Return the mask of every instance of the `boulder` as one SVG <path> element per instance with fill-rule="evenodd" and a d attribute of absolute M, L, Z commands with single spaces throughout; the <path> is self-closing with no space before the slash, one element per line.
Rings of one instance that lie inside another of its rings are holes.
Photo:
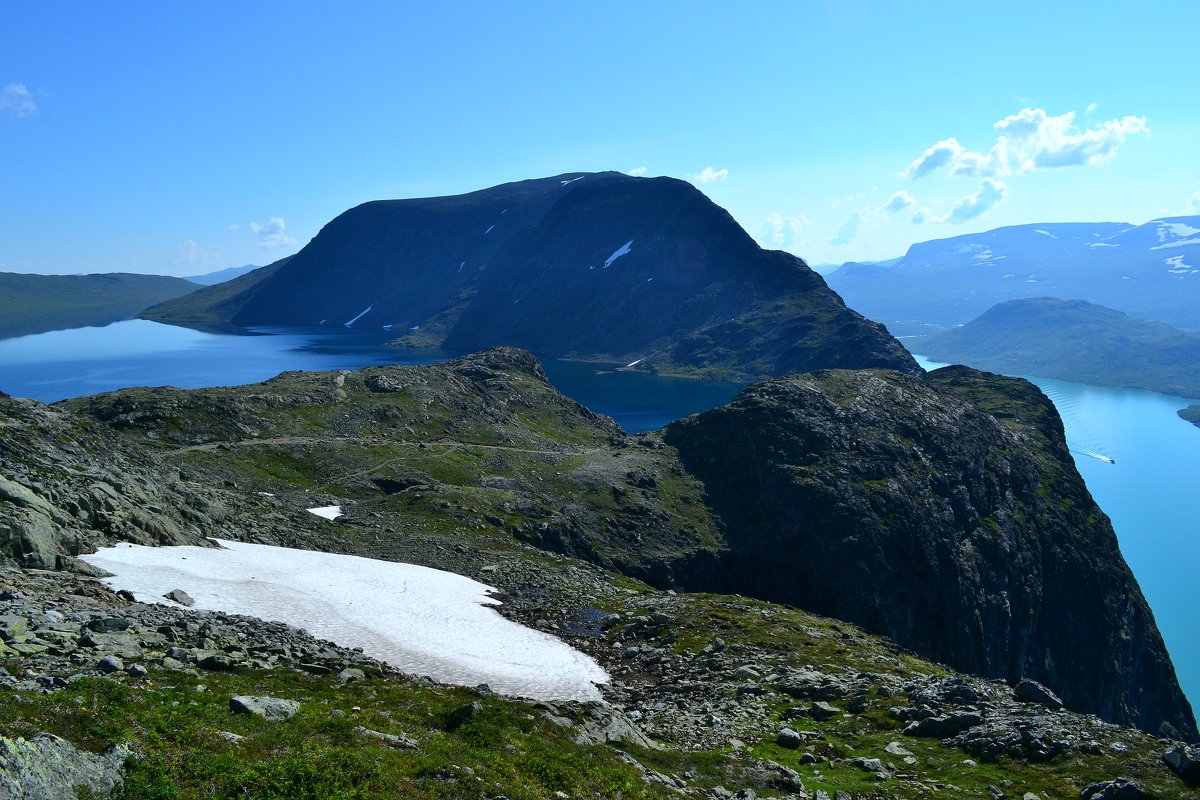
<path fill-rule="evenodd" d="M 947 738 L 980 724 L 983 716 L 974 712 L 954 712 L 949 714 L 931 717 L 912 722 L 902 730 L 905 735 L 916 737 Z"/>
<path fill-rule="evenodd" d="M 1063 708 L 1063 702 L 1057 695 L 1044 685 L 1026 677 L 1018 683 L 1014 690 L 1014 694 L 1017 699 L 1027 702 L 1039 704 L 1054 709 L 1059 709 Z"/>
<path fill-rule="evenodd" d="M 1200 746 L 1181 744 L 1176 745 L 1170 749 L 1162 756 L 1163 760 L 1173 772 L 1179 776 L 1185 783 L 1191 786 L 1200 786 Z"/>
<path fill-rule="evenodd" d="M 1090 785 L 1083 790 L 1080 795 L 1081 800 L 1155 800 L 1154 796 L 1142 789 L 1139 784 L 1125 778 L 1118 778 L 1114 780 L 1095 783 Z"/>
<path fill-rule="evenodd" d="M 801 738 L 798 732 L 793 729 L 786 727 L 782 727 L 778 733 L 776 741 L 779 746 L 789 749 L 797 749 L 801 743 Z"/>
<path fill-rule="evenodd" d="M 280 721 L 290 719 L 296 715 L 300 704 L 296 701 L 270 697 L 242 696 L 233 696 L 230 701 L 230 708 L 234 713 L 249 714 L 270 721 Z"/>
<path fill-rule="evenodd" d="M 194 599 L 186 592 L 180 589 L 175 589 L 163 595 L 164 597 L 186 607 L 192 607 L 195 603 Z"/>
<path fill-rule="evenodd" d="M 100 756 L 78 749 L 62 738 L 46 733 L 42 733 L 30 739 L 0 737 L 0 798 L 27 798 L 31 800 L 76 800 L 76 787 L 86 787 L 95 796 L 109 796 L 122 780 L 121 769 L 130 752 L 124 747 L 113 748 Z"/>

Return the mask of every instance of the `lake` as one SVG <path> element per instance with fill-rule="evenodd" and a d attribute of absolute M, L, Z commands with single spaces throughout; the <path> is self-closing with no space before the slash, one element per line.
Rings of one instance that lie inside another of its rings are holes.
<path fill-rule="evenodd" d="M 1196 704 L 1200 699 L 1200 587 L 1195 575 L 1200 559 L 1200 493 L 1191 488 L 1200 472 L 1200 429 L 1181 420 L 1175 412 L 1190 401 L 1143 391 L 1100 388 L 1031 377 L 1058 406 L 1077 466 L 1100 505 L 1111 516 L 1124 554 L 1151 604 L 1186 693 Z M 259 382 L 286 370 L 352 369 L 387 363 L 422 364 L 444 360 L 458 353 L 390 349 L 383 344 L 390 335 L 384 331 L 260 329 L 252 336 L 215 335 L 133 319 L 104 327 L 60 331 L 0 341 L 0 391 L 48 402 L 136 385 L 172 385 L 186 388 Z M 674 419 L 728 402 L 741 387 L 726 383 L 672 379 L 614 370 L 593 363 L 544 361 L 547 375 L 560 390 L 597 412 L 612 416 L 628 431 L 654 430 Z M 918 358 L 927 369 L 940 365 Z"/>

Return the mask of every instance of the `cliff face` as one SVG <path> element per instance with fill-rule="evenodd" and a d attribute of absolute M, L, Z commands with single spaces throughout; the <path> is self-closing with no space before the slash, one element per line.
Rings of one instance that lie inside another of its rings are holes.
<path fill-rule="evenodd" d="M 148 310 L 147 318 L 192 325 L 284 325 L 370 328 L 394 330 L 398 344 L 469 350 L 512 344 L 549 357 L 615 361 L 639 369 L 751 379 L 806 369 L 883 367 L 915 372 L 917 365 L 886 329 L 849 309 L 802 260 L 783 252 L 762 250 L 729 214 L 688 183 L 668 178 L 634 178 L 618 173 L 573 174 L 507 184 L 459 196 L 370 202 L 349 210 L 330 222 L 307 246 L 272 273 L 259 272 L 190 299 Z"/>
<path fill-rule="evenodd" d="M 1142 593 L 1121 555 L 1110 522 L 1089 495 L 1067 451 L 1061 423 L 1051 403 L 1030 383 L 952 366 L 920 379 L 882 371 L 824 372 L 773 380 L 750 387 L 728 406 L 674 423 L 663 431 L 687 469 L 704 483 L 708 503 L 724 524 L 731 584 L 737 590 L 855 622 L 955 668 L 1013 681 L 1029 676 L 1055 689 L 1069 706 L 1167 735 L 1196 738 L 1195 721 Z"/>

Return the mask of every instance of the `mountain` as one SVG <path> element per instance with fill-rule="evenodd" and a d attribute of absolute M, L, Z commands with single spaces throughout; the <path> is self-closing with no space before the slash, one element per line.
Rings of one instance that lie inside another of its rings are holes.
<path fill-rule="evenodd" d="M 703 798 L 822 795 L 971 798 L 995 796 L 998 784 L 1042 797 L 1138 796 L 1126 781 L 1163 800 L 1187 797 L 1195 749 L 1059 708 L 1054 691 L 1133 719 L 1150 719 L 1175 684 L 1147 609 L 1066 453 L 1053 407 L 1028 383 L 954 367 L 927 380 L 890 371 L 823 372 L 757 384 L 727 408 L 689 419 L 658 434 L 632 436 L 555 391 L 531 355 L 502 347 L 437 365 L 282 375 L 263 384 L 201 390 L 133 389 L 51 405 L 0 397 L 0 754 L 0 786 L 15 796 L 60 796 L 29 791 L 29 781 L 89 786 L 97 797 L 123 781 L 120 796 L 454 796 Z M 403 561 L 466 575 L 493 587 L 502 615 L 565 641 L 595 659 L 610 675 L 602 703 L 521 700 L 481 687 L 440 686 L 286 625 L 225 613 L 132 601 L 101 586 L 79 554 L 112 543 L 201 544 L 206 536 Z M 978 653 L 1051 672 L 1058 683 L 1005 685 L 952 671 L 853 624 L 752 597 L 781 587 L 857 614 L 958 646 L 983 632 Z M 286 722 L 230 713 L 248 698 L 296 701 L 297 714 Z M 1169 717 L 1196 739 L 1186 701 L 1179 697 Z M 740 595 L 687 592 L 747 578 Z M 332 523 L 305 510 L 336 503 L 345 514 Z"/>
<path fill-rule="evenodd" d="M 81 275 L 45 275 L 0 273 L 0 338 L 18 336 L 68 328 L 96 326 L 134 317 L 147 307 L 194 291 L 196 286 L 183 279 L 163 276 L 122 273 L 112 273 Z"/>
<path fill-rule="evenodd" d="M 1194 301 L 1200 291 L 1200 216 L 1155 219 L 1138 227 L 1124 223 L 1058 223 L 1015 226 L 912 245 L 903 258 L 890 265 L 846 264 L 826 277 L 829 284 L 857 310 L 904 333 L 927 333 L 930 326 L 945 327 L 967 323 L 1001 301 L 1051 296 L 1082 299 L 1116 309 L 1137 318 L 1162 322 L 1187 330 L 1200 330 L 1200 306 Z"/>
<path fill-rule="evenodd" d="M 1195 723 L 1149 608 L 1121 554 L 1110 521 L 1092 500 L 1067 450 L 1062 425 L 1051 401 L 1029 382 L 951 366 L 921 378 L 880 371 L 830 371 L 782 378 L 751 386 L 727 406 L 671 423 L 662 435 L 677 451 L 685 469 L 703 483 L 706 501 L 720 520 L 728 551 L 724 556 L 734 590 L 853 622 L 956 669 L 1015 682 L 1027 676 L 1053 687 L 1069 706 L 1152 730 L 1194 736 Z"/>
<path fill-rule="evenodd" d="M 1187 333 L 1164 324 L 1135 319 L 1115 310 L 1083 301 L 1039 298 L 1002 302 L 968 324 L 922 339 L 920 352 L 937 361 L 966 364 L 1002 373 L 1035 375 L 1094 385 L 1136 388 L 1189 397 L 1200 397 L 1200 334 Z"/>
<path fill-rule="evenodd" d="M 587 561 L 663 588 L 742 594 L 846 619 L 953 667 L 1015 683 L 1026 676 L 1049 685 L 1072 708 L 1166 735 L 1196 739 L 1195 723 L 1149 610 L 1116 545 L 1115 535 L 1074 468 L 1054 406 L 1029 382 L 958 368 L 924 378 L 891 371 L 827 371 L 755 384 L 728 406 L 672 424 L 661 433 L 633 437 L 556 392 L 530 354 L 501 348 L 432 367 L 380 367 L 353 373 L 287 373 L 262 385 L 198 390 L 129 389 L 57 405 L 101 422 L 202 485 L 238 487 L 225 501 L 221 536 L 405 559 L 396 531 L 468 530 L 495 542 L 518 542 Z M 358 527 L 330 530 L 287 509 L 340 504 Z"/>
<path fill-rule="evenodd" d="M 206 286 L 214 285 L 225 282 L 244 275 L 259 268 L 257 265 L 247 265 L 239 267 L 232 267 L 198 275 L 186 276 L 185 280 L 198 284 Z"/>
<path fill-rule="evenodd" d="M 175 324 L 211 332 L 239 332 L 243 329 L 229 320 L 240 311 L 256 286 L 273 275 L 290 260 L 290 256 L 226 281 L 194 290 L 191 294 L 175 299 L 165 301 L 145 310 L 140 314 L 141 318 L 169 324 Z"/>
<path fill-rule="evenodd" d="M 215 306 L 200 307 L 189 301 L 147 311 L 146 318 L 181 324 L 372 326 L 397 331 L 398 343 L 469 350 L 496 345 L 516 345 L 548 357 L 606 361 L 648 370 L 745 378 L 827 367 L 887 367 L 913 372 L 916 364 L 885 329 L 853 312 L 799 259 L 785 252 L 764 250 L 725 212 L 689 183 L 668 178 L 637 178 L 611 173 L 579 173 L 507 184 L 459 196 L 370 202 L 341 214 L 281 268 Z"/>

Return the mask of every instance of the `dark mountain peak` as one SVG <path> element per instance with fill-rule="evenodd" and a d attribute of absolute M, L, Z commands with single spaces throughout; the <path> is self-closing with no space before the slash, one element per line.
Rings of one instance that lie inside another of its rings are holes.
<path fill-rule="evenodd" d="M 167 322 L 212 324 L 214 315 L 236 325 L 284 325 L 381 328 L 396 332 L 398 344 L 473 350 L 501 345 L 519 346 L 543 356 L 615 362 L 637 369 L 747 379 L 811 368 L 881 366 L 916 372 L 916 364 L 886 330 L 851 311 L 802 260 L 783 252 L 762 250 L 734 219 L 690 183 L 672 178 L 636 178 L 617 172 L 575 173 L 517 182 L 456 196 L 369 202 L 340 214 L 282 268 L 244 283 L 231 282 L 218 301 L 151 310 L 149 317 Z"/>

